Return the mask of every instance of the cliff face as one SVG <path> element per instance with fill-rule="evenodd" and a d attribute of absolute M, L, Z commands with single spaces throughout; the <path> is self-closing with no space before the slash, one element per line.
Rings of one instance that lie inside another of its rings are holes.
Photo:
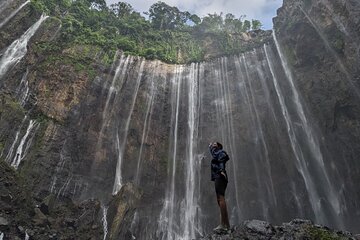
<path fill-rule="evenodd" d="M 221 141 L 232 159 L 227 166 L 230 180 L 227 193 L 231 222 L 237 224 L 244 220 L 255 218 L 278 223 L 300 217 L 343 230 L 357 231 L 360 215 L 358 203 L 360 198 L 358 185 L 360 168 L 357 158 L 360 154 L 359 127 L 359 83 L 360 65 L 359 34 L 360 4 L 355 1 L 288 1 L 279 9 L 275 24 L 274 39 L 265 35 L 267 44 L 239 56 L 220 57 L 211 61 L 186 65 L 171 65 L 127 55 L 118 50 L 113 59 L 107 59 L 103 50 L 86 45 L 71 45 L 59 50 L 59 56 L 47 55 L 41 47 L 46 43 L 59 41 L 60 22 L 54 18 L 41 16 L 28 5 L 18 1 L 11 2 L 2 10 L 8 16 L 18 11 L 10 20 L 2 19 L 1 35 L 0 86 L 0 150 L 2 160 L 16 169 L 18 176 L 24 179 L 31 195 L 21 211 L 30 212 L 22 221 L 34 219 L 34 224 L 25 225 L 33 239 L 45 239 L 51 234 L 56 239 L 75 237 L 91 238 L 118 239 L 192 239 L 202 235 L 217 224 L 218 213 L 209 170 L 210 166 L 207 146 L 210 141 Z M 10 227 L 0 229 L 7 236 L 16 236 L 20 220 L 7 217 L 12 213 L 1 210 L 1 217 L 8 219 Z M 52 212 L 33 206 L 40 203 L 53 199 L 57 210 Z M 52 233 L 37 231 L 44 226 L 54 229 Z M 61 227 L 71 225 L 75 232 L 67 232 Z M 82 223 L 82 215 L 87 216 L 90 208 L 92 212 Z M 82 227 L 91 221 L 91 230 Z M 101 203 L 88 199 L 99 199 Z M 61 209 L 68 209 L 61 215 Z"/>
<path fill-rule="evenodd" d="M 342 198 L 353 206 L 358 206 L 359 191 L 352 186 L 359 180 L 358 162 L 354 156 L 358 155 L 360 150 L 359 139 L 359 97 L 360 49 L 358 44 L 360 39 L 359 22 L 360 4 L 356 1 L 285 1 L 283 7 L 278 10 L 278 16 L 274 20 L 276 32 L 292 70 L 295 80 L 304 102 L 313 119 L 318 123 L 318 130 L 322 135 L 322 148 L 327 160 L 324 168 L 332 168 L 336 171 L 328 177 L 339 186 L 338 194 L 342 195 Z M 353 219 L 358 218 L 358 209 L 350 213 Z M 341 211 L 346 211 L 347 207 L 341 203 Z M 356 229 L 356 223 L 347 223 Z"/>

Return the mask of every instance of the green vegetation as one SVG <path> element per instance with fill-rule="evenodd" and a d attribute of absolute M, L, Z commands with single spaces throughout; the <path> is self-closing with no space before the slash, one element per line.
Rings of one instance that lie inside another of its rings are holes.
<path fill-rule="evenodd" d="M 86 45 L 99 47 L 107 54 L 107 58 L 111 59 L 117 49 L 121 49 L 127 54 L 142 56 L 151 59 L 159 59 L 169 63 L 184 63 L 204 60 L 206 40 L 210 37 L 212 41 L 219 43 L 220 50 L 225 54 L 242 51 L 238 36 L 244 32 L 261 29 L 261 23 L 257 20 L 245 20 L 245 16 L 237 18 L 232 14 L 209 14 L 201 19 L 200 17 L 187 11 L 183 12 L 162 2 L 158 2 L 152 5 L 148 12 L 144 13 L 146 17 L 135 11 L 130 4 L 121 1 L 108 7 L 104 0 L 32 0 L 32 6 L 37 11 L 44 12 L 60 20 L 62 26 L 59 40 L 55 43 L 50 43 L 39 44 L 40 50 L 49 54 L 58 52 L 62 49 L 70 48 L 76 45 Z"/>
<path fill-rule="evenodd" d="M 343 237 L 336 234 L 337 233 L 332 233 L 326 230 L 312 226 L 310 226 L 306 229 L 309 235 L 310 239 L 314 239 L 315 240 L 319 239 L 324 240 L 344 240 L 348 238 L 344 237 Z"/>

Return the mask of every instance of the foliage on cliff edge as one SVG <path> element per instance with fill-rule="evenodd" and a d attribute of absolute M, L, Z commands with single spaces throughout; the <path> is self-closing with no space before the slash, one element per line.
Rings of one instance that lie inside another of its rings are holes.
<path fill-rule="evenodd" d="M 244 20 L 245 16 L 237 18 L 232 14 L 209 14 L 201 19 L 197 15 L 181 11 L 162 2 L 158 2 L 152 5 L 148 12 L 144 13 L 146 17 L 135 11 L 130 4 L 123 2 L 107 6 L 104 0 L 79 0 L 75 1 L 65 0 L 33 0 L 32 5 L 35 9 L 46 13 L 61 20 L 60 40 L 53 46 L 49 45 L 45 46 L 52 51 L 74 45 L 90 45 L 100 47 L 111 56 L 118 48 L 128 54 L 142 56 L 148 59 L 159 59 L 169 63 L 185 63 L 201 61 L 205 59 L 206 47 L 213 47 L 213 43 L 223 55 L 234 54 L 245 51 L 242 36 L 251 30 L 259 30 L 262 26 L 258 20 Z"/>

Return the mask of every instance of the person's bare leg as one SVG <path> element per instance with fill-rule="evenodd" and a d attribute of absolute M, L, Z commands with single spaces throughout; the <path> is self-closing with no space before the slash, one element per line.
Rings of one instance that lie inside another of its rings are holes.
<path fill-rule="evenodd" d="M 217 199 L 218 200 L 218 204 L 220 208 L 221 224 L 223 226 L 227 228 L 231 228 L 230 227 L 228 216 L 227 207 L 226 203 L 225 198 L 224 196 L 219 195 Z"/>

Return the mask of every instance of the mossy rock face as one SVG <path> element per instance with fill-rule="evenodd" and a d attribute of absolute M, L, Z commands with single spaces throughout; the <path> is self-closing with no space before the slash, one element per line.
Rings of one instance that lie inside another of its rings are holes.
<path fill-rule="evenodd" d="M 329 230 L 315 226 L 308 226 L 305 231 L 307 232 L 310 239 L 314 239 L 315 240 L 319 239 L 324 240 L 345 240 L 350 238 L 342 236 L 341 236 Z"/>
<path fill-rule="evenodd" d="M 21 125 L 22 119 L 24 119 L 25 114 L 24 110 L 18 102 L 7 94 L 3 93 L 0 93 L 0 152 L 3 152 L 7 146 L 13 142 L 10 140 L 16 137 L 12 135 L 15 134 L 14 128 L 15 130 Z"/>

